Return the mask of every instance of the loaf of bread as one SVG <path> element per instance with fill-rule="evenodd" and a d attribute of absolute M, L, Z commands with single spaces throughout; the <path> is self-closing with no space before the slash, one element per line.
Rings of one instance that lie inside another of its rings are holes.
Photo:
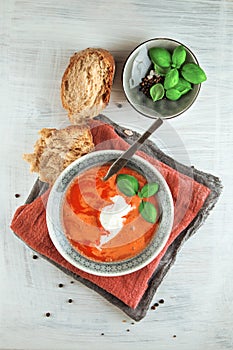
<path fill-rule="evenodd" d="M 70 62 L 63 76 L 61 86 L 61 98 L 63 106 L 68 112 L 69 118 L 72 124 L 84 124 L 86 120 L 96 116 L 105 108 L 109 101 L 115 70 L 115 64 L 113 56 L 108 51 L 103 49 L 88 48 L 75 54 L 70 58 Z"/>
<path fill-rule="evenodd" d="M 34 152 L 31 154 L 24 154 L 23 158 L 31 165 L 30 172 L 37 172 L 41 181 L 46 182 L 52 185 L 63 170 L 75 160 L 83 155 L 88 153 L 94 149 L 94 146 L 90 129 L 88 126 L 81 126 L 73 125 L 59 130 L 52 128 L 44 128 L 39 131 L 40 137 L 37 141 L 34 147 Z"/>

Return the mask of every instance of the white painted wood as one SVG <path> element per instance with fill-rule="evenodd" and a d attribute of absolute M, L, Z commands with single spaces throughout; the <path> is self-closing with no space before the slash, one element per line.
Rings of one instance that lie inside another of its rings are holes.
<path fill-rule="evenodd" d="M 156 0 L 127 1 L 89 0 L 84 1 L 74 0 L 0 0 L 0 83 L 1 197 L 0 279 L 0 349 L 63 349 L 112 349 L 135 349 L 224 350 L 233 348 L 233 257 L 232 229 L 233 221 L 232 161 L 233 145 L 232 139 L 233 121 L 232 112 L 233 70 L 232 66 L 233 50 L 233 2 L 229 0 L 160 1 Z M 32 260 L 33 252 L 22 244 L 10 231 L 9 224 L 16 207 L 23 203 L 36 177 L 29 173 L 27 164 L 22 161 L 22 153 L 31 151 L 39 129 L 51 126 L 60 127 L 69 123 L 61 106 L 59 92 L 61 77 L 72 53 L 89 46 L 103 47 L 111 51 L 116 58 L 117 71 L 110 103 L 104 113 L 117 122 L 143 131 L 151 122 L 137 114 L 128 104 L 122 91 L 120 76 L 123 63 L 130 51 L 141 42 L 153 37 L 170 37 L 181 41 L 192 49 L 207 73 L 208 79 L 203 85 L 197 101 L 184 115 L 170 121 L 159 130 L 154 137 L 168 153 L 180 160 L 221 177 L 225 189 L 216 207 L 204 225 L 193 238 L 188 241 L 180 252 L 175 265 L 169 272 L 153 301 L 163 298 L 166 302 L 155 311 L 149 310 L 147 316 L 139 323 L 131 324 L 131 320 L 97 294 L 77 282 L 70 284 L 70 278 L 42 259 Z M 51 317 L 45 318 L 45 312 L 51 312 Z M 64 283 L 64 288 L 58 288 L 58 283 Z M 66 301 L 70 298 L 74 299 L 71 305 Z M 20 193 L 20 197 L 16 199 L 14 193 Z M 122 103 L 122 109 L 117 108 L 118 103 Z M 169 132 L 173 137 L 168 139 Z"/>

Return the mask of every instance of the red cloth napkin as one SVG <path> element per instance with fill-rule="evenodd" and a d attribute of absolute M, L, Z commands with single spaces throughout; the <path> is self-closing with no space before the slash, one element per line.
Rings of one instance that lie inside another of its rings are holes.
<path fill-rule="evenodd" d="M 104 277 L 92 275 L 82 271 L 68 263 L 58 252 L 50 239 L 46 223 L 46 205 L 49 193 L 49 189 L 45 194 L 37 198 L 34 202 L 22 206 L 17 209 L 13 218 L 11 225 L 12 230 L 29 246 L 34 250 L 52 260 L 66 269 L 94 283 L 110 293 L 122 301 L 131 308 L 136 308 L 144 294 L 148 286 L 148 282 L 159 263 L 169 246 L 177 237 L 190 223 L 195 217 L 203 205 L 210 192 L 210 189 L 193 180 L 193 179 L 180 173 L 172 168 L 150 157 L 144 153 L 139 151 L 138 154 L 159 169 L 169 185 L 174 201 L 174 223 L 172 231 L 166 245 L 160 254 L 148 265 L 140 270 L 124 276 L 116 277 Z M 130 146 L 116 134 L 113 127 L 100 121 L 92 121 L 91 125 L 94 142 L 96 146 L 96 150 L 105 149 L 115 149 L 124 150 Z"/>

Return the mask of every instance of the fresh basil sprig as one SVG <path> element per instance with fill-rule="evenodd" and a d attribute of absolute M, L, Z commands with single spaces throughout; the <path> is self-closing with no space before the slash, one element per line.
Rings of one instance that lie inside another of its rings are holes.
<path fill-rule="evenodd" d="M 182 95 L 180 91 L 175 88 L 172 88 L 166 91 L 166 97 L 171 100 L 174 101 L 178 100 Z"/>
<path fill-rule="evenodd" d="M 153 63 L 159 66 L 159 67 L 166 68 L 170 67 L 171 65 L 172 60 L 171 59 L 171 55 L 169 51 L 163 48 L 158 47 L 154 47 L 149 50 L 149 55 Z"/>
<path fill-rule="evenodd" d="M 126 195 L 127 196 L 133 196 L 137 194 L 139 186 L 138 180 L 133 176 L 126 174 L 119 174 L 117 177 L 117 185 L 120 191 Z"/>
<path fill-rule="evenodd" d="M 179 91 L 182 95 L 186 93 L 190 90 L 192 89 L 191 83 L 183 78 L 181 77 L 180 77 L 178 82 L 176 86 L 175 85 L 175 89 Z"/>
<path fill-rule="evenodd" d="M 186 58 L 186 52 L 185 48 L 181 45 L 175 48 L 172 55 L 172 67 L 179 69 L 184 62 L 185 62 Z"/>
<path fill-rule="evenodd" d="M 198 84 L 205 81 L 206 80 L 206 76 L 204 72 L 201 67 L 200 67 L 194 63 L 188 63 L 184 65 L 181 70 L 181 73 L 184 79 L 194 84 Z"/>
<path fill-rule="evenodd" d="M 171 69 L 171 67 L 166 67 L 168 68 L 161 67 L 155 64 L 154 63 L 154 68 L 158 75 L 162 76 L 166 76 L 166 75 Z"/>
<path fill-rule="evenodd" d="M 166 48 L 154 47 L 149 49 L 149 56 L 151 60 L 154 65 L 154 68 L 157 74 L 164 77 L 164 81 L 163 86 L 160 82 L 154 85 L 150 88 L 150 95 L 153 101 L 157 101 L 161 99 L 165 96 L 169 99 L 175 101 L 188 92 L 192 89 L 192 84 L 199 84 L 203 82 L 207 79 L 206 75 L 202 68 L 196 63 L 190 63 L 186 62 L 187 54 L 186 50 L 181 44 L 175 48 L 171 54 Z"/>
<path fill-rule="evenodd" d="M 118 174 L 116 179 L 119 190 L 125 195 L 129 197 L 136 195 L 140 198 L 141 198 L 141 201 L 139 207 L 139 211 L 143 218 L 147 221 L 151 223 L 155 223 L 157 219 L 157 211 L 153 204 L 147 201 L 143 200 L 143 198 L 148 198 L 154 195 L 158 192 L 159 188 L 159 187 L 158 183 L 148 183 L 142 187 L 140 191 L 139 190 L 139 185 L 138 181 L 134 176 L 126 174 Z"/>
<path fill-rule="evenodd" d="M 139 206 L 139 211 L 142 216 L 146 221 L 151 223 L 155 223 L 157 218 L 157 211 L 155 207 L 152 203 L 144 201 L 142 201 Z"/>
<path fill-rule="evenodd" d="M 164 83 L 164 87 L 167 91 L 168 90 L 175 87 L 178 84 L 179 80 L 179 73 L 177 69 L 175 68 L 169 71 L 165 77 Z"/>
<path fill-rule="evenodd" d="M 162 84 L 159 83 L 154 85 L 150 88 L 150 94 L 152 98 L 152 99 L 154 102 L 159 100 L 163 98 L 164 96 L 164 88 Z"/>
<path fill-rule="evenodd" d="M 148 198 L 154 195 L 158 192 L 159 187 L 158 183 L 147 183 L 147 184 L 143 186 L 140 192 L 138 192 L 139 197 L 142 198 Z"/>

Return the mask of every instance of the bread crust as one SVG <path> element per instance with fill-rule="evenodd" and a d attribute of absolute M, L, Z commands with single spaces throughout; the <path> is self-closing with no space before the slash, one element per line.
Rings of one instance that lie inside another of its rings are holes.
<path fill-rule="evenodd" d="M 115 64 L 113 56 L 108 51 L 101 48 L 88 48 L 76 53 L 70 58 L 70 62 L 63 75 L 61 85 L 61 99 L 63 107 L 67 110 L 69 118 L 72 124 L 81 124 L 86 122 L 86 120 L 94 117 L 100 113 L 107 105 L 109 103 L 111 91 L 115 70 Z M 95 65 L 96 70 L 96 74 L 93 74 L 93 65 Z M 81 75 L 84 80 L 79 80 Z M 83 96 L 83 89 L 85 93 Z"/>
<path fill-rule="evenodd" d="M 41 181 L 48 183 L 52 185 L 63 170 L 74 161 L 83 155 L 92 151 L 94 147 L 92 136 L 89 126 L 82 126 L 72 125 L 62 129 L 48 128 L 44 128 L 39 131 L 40 137 L 36 142 L 34 146 L 34 152 L 30 154 L 24 154 L 22 158 L 31 164 L 30 171 L 33 172 L 37 172 Z"/>

